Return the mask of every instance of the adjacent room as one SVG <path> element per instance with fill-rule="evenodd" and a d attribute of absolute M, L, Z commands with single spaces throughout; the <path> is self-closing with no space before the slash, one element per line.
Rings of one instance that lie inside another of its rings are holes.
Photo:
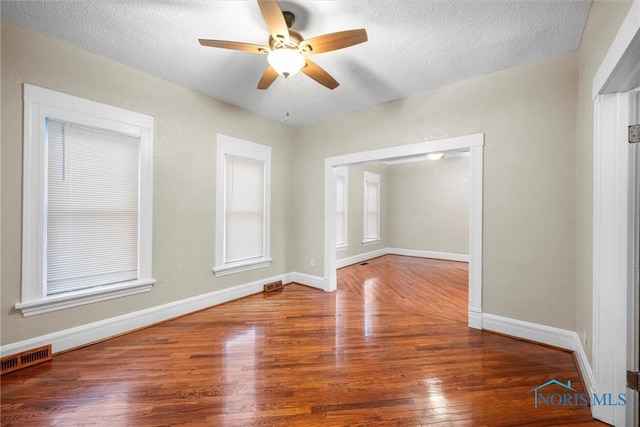
<path fill-rule="evenodd" d="M 3 0 L 1 6 L 1 226 L 1 420 L 3 425 L 501 425 L 638 425 L 640 192 L 640 0 L 432 1 L 245 1 L 117 0 L 93 1 Z"/>

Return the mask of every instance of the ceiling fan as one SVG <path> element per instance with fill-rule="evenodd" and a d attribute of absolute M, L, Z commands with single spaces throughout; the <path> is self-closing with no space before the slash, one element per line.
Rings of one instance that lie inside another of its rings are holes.
<path fill-rule="evenodd" d="M 205 46 L 229 49 L 267 55 L 269 65 L 259 81 L 257 88 L 263 90 L 268 88 L 279 75 L 288 77 L 301 71 L 312 79 L 330 89 L 335 89 L 339 84 L 329 73 L 308 58 L 312 55 L 337 50 L 365 42 L 368 36 L 365 29 L 341 31 L 314 37 L 305 40 L 298 32 L 290 29 L 295 19 L 295 15 L 290 12 L 281 10 L 277 0 L 257 0 L 262 14 L 270 34 L 267 45 L 259 45 L 241 42 L 219 40 L 199 39 L 200 44 Z"/>

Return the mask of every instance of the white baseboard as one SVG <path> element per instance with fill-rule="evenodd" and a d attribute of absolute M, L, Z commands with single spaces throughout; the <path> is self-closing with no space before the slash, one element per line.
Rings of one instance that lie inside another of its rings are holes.
<path fill-rule="evenodd" d="M 482 323 L 483 316 L 482 311 L 476 308 L 468 307 L 468 327 L 481 330 L 483 329 L 483 321 Z"/>
<path fill-rule="evenodd" d="M 389 248 L 383 248 L 377 250 L 364 253 L 352 256 L 339 259 L 336 260 L 336 268 L 340 268 L 365 261 L 382 256 L 388 254 Z"/>
<path fill-rule="evenodd" d="M 288 274 L 288 283 L 293 282 L 320 289 L 328 292 L 329 288 L 329 280 L 318 276 L 309 275 L 304 273 L 293 272 Z"/>
<path fill-rule="evenodd" d="M 341 268 L 350 265 L 362 262 L 388 254 L 404 256 L 438 259 L 456 261 L 469 262 L 469 255 L 463 254 L 458 254 L 432 251 L 396 248 L 384 248 L 376 250 L 339 259 L 336 260 L 336 268 Z"/>
<path fill-rule="evenodd" d="M 582 344 L 577 333 L 573 331 L 518 320 L 485 313 L 482 316 L 482 325 L 483 329 L 501 333 L 511 336 L 557 347 L 571 351 L 574 353 L 580 373 L 590 397 L 595 390 L 595 382 L 593 372 Z"/>
<path fill-rule="evenodd" d="M 574 343 L 573 347 L 574 355 L 576 359 L 581 375 L 589 396 L 593 396 L 596 391 L 595 384 L 595 377 L 592 369 L 581 341 L 577 333 L 573 332 L 574 338 Z"/>
<path fill-rule="evenodd" d="M 267 278 L 241 285 L 165 304 L 107 319 L 10 344 L 0 347 L 0 356 L 10 355 L 29 350 L 43 345 L 52 344 L 52 351 L 56 353 L 89 344 L 187 314 L 257 293 L 262 292 L 264 284 L 280 280 L 284 283 L 290 283 L 295 273 L 290 273 Z"/>
<path fill-rule="evenodd" d="M 247 296 L 257 293 L 262 292 L 264 284 L 280 280 L 285 284 L 295 282 L 326 291 L 328 290 L 329 282 L 323 278 L 302 273 L 292 272 L 205 294 L 138 311 L 115 317 L 17 342 L 0 347 L 0 356 L 15 354 L 48 344 L 52 344 L 52 351 L 55 353 L 79 347 L 184 315 Z"/>
<path fill-rule="evenodd" d="M 537 342 L 573 351 L 574 349 L 574 332 L 562 329 L 519 320 L 509 318 L 486 313 L 483 313 L 482 320 L 483 329 Z"/>
<path fill-rule="evenodd" d="M 407 256 L 426 258 L 430 258 L 455 261 L 469 262 L 469 255 L 465 254 L 458 254 L 452 253 L 431 251 L 419 250 L 396 248 L 387 248 L 387 253 L 389 254 Z"/>

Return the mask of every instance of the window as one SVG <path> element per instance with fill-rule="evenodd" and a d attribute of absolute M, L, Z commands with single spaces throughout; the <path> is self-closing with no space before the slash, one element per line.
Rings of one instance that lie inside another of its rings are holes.
<path fill-rule="evenodd" d="M 336 245 L 338 250 L 343 250 L 348 248 L 348 171 L 348 167 L 344 166 L 336 168 L 337 189 L 336 218 Z"/>
<path fill-rule="evenodd" d="M 226 275 L 270 265 L 270 201 L 271 148 L 266 146 L 218 134 L 217 147 L 216 200 L 216 249 L 214 273 L 218 276 Z"/>
<path fill-rule="evenodd" d="M 380 176 L 377 174 L 364 171 L 364 193 L 363 204 L 364 208 L 363 227 L 363 244 L 367 244 L 379 242 L 380 238 Z"/>
<path fill-rule="evenodd" d="M 137 293 L 149 291 L 154 282 L 151 275 L 152 189 L 152 117 L 30 85 L 24 85 L 24 181 L 22 301 L 15 306 L 26 316 Z"/>

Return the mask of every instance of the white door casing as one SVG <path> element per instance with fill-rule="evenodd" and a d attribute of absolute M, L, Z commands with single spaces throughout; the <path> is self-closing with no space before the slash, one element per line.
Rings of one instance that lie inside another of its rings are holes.
<path fill-rule="evenodd" d="M 326 158 L 325 163 L 324 268 L 325 281 L 328 283 L 326 291 L 335 291 L 337 287 L 336 262 L 336 223 L 336 167 L 353 164 L 423 155 L 433 152 L 456 150 L 470 150 L 470 170 L 471 180 L 469 226 L 469 296 L 468 319 L 469 327 L 482 329 L 482 248 L 483 164 L 484 134 L 473 134 L 464 136 L 448 138 L 420 143 L 392 147 L 369 151 Z"/>
<path fill-rule="evenodd" d="M 626 387 L 626 370 L 637 364 L 637 339 L 635 270 L 636 261 L 635 244 L 637 194 L 636 182 L 638 147 L 628 143 L 628 126 L 635 121 L 639 92 L 633 89 L 640 85 L 640 0 L 636 0 L 630 10 L 602 63 L 593 81 L 594 120 L 593 291 L 593 364 L 594 382 L 592 392 L 598 395 L 611 392 L 615 397 L 624 392 L 628 397 L 626 406 L 593 405 L 592 409 L 594 417 L 613 425 L 624 426 L 637 424 L 637 408 Z"/>

